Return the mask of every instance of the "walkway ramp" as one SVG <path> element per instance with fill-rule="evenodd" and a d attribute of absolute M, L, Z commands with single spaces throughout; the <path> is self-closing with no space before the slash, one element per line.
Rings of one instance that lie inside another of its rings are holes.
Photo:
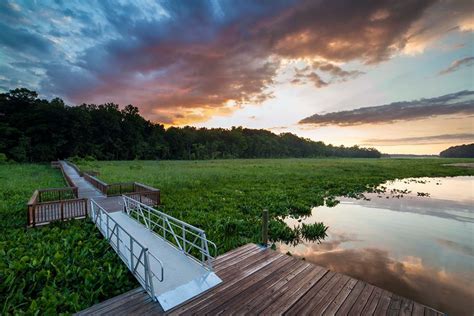
<path fill-rule="evenodd" d="M 170 216 L 128 197 L 123 196 L 124 211 L 120 212 L 109 213 L 95 201 L 91 200 L 91 217 L 101 232 L 137 279 L 148 294 L 155 300 L 159 302 L 164 312 L 208 290 L 222 281 L 213 271 L 212 266 L 213 257 L 210 252 L 209 245 L 216 251 L 214 244 L 207 239 L 204 231 Z"/>
<path fill-rule="evenodd" d="M 76 171 L 71 165 L 64 161 L 59 161 L 64 171 L 69 177 L 78 189 L 79 198 L 91 198 L 95 199 L 106 198 L 106 196 L 99 191 Z"/>
<path fill-rule="evenodd" d="M 59 161 L 64 171 L 78 189 L 78 197 L 81 198 L 94 199 L 94 201 L 104 208 L 108 212 L 115 212 L 123 210 L 124 205 L 123 200 L 121 196 L 114 196 L 108 197 L 101 192 L 89 182 L 82 176 L 78 172 L 75 168 L 65 161 Z"/>

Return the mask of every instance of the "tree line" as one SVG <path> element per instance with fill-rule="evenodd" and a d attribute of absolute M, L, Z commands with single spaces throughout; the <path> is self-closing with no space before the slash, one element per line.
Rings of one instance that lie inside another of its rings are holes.
<path fill-rule="evenodd" d="M 474 143 L 470 143 L 472 144 L 467 144 L 449 147 L 449 148 L 441 152 L 440 153 L 440 157 L 447 158 L 474 158 Z"/>
<path fill-rule="evenodd" d="M 76 156 L 81 157 L 93 157 L 100 160 L 163 159 L 207 159 L 230 158 L 330 157 L 364 157 L 377 158 L 381 156 L 380 152 L 372 148 L 350 147 L 326 145 L 322 142 L 302 138 L 290 133 L 285 133 L 278 135 L 263 129 L 251 129 L 240 127 L 233 127 L 229 129 L 216 128 L 174 127 L 166 128 L 161 124 L 157 124 L 143 118 L 136 107 L 129 105 L 121 110 L 117 104 L 109 103 L 99 105 L 91 104 L 84 104 L 77 106 L 68 106 L 59 98 L 49 100 L 39 99 L 37 93 L 24 88 L 19 88 L 0 95 L 0 153 L 12 160 L 20 162 L 31 162 L 48 161 Z"/>

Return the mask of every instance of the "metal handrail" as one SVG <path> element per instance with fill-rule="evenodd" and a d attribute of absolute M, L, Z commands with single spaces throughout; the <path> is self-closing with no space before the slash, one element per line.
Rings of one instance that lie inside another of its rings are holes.
<path fill-rule="evenodd" d="M 217 248 L 216 244 L 208 240 L 206 236 L 205 231 L 192 225 L 180 220 L 127 196 L 123 195 L 124 203 L 125 207 L 123 211 L 133 218 L 133 216 L 146 227 L 174 247 L 180 250 L 191 258 L 210 270 L 213 270 L 212 261 L 217 254 Z M 201 258 L 194 257 L 191 253 L 192 248 L 198 250 Z M 168 232 L 171 236 L 175 243 L 170 242 L 166 237 Z M 212 256 L 209 250 L 209 244 L 214 250 L 214 256 Z"/>
<path fill-rule="evenodd" d="M 131 235 L 107 213 L 107 211 L 93 200 L 91 200 L 91 206 L 90 217 L 104 237 L 108 240 L 112 247 L 117 253 L 140 283 L 153 299 L 156 299 L 153 282 L 154 278 L 160 282 L 164 281 L 164 269 L 162 261 L 157 258 L 144 246 Z M 158 263 L 160 267 L 160 271 L 159 275 L 155 274 L 150 268 L 150 258 Z M 140 274 L 142 268 L 143 270 L 143 275 Z"/>

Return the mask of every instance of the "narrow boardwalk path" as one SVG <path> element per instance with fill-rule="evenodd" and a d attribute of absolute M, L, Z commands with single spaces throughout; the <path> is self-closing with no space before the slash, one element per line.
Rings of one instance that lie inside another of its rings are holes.
<path fill-rule="evenodd" d="M 114 196 L 108 197 L 96 188 L 78 173 L 76 169 L 64 161 L 60 161 L 64 171 L 78 189 L 78 195 L 82 198 L 87 198 L 91 207 L 89 213 L 95 224 L 142 286 L 150 298 L 155 298 L 164 310 L 168 310 L 222 282 L 207 264 L 211 259 L 208 252 L 208 242 L 203 231 L 160 212 L 130 197 Z M 197 250 L 203 262 L 189 256 L 190 250 Z M 151 229 L 159 226 L 162 230 L 162 235 Z M 176 244 L 169 243 L 165 236 L 172 237 Z M 125 199 L 127 199 L 127 208 L 125 208 Z M 137 217 L 132 218 L 131 212 Z"/>
<path fill-rule="evenodd" d="M 222 255 L 215 260 L 215 272 L 224 281 L 210 290 L 178 306 L 166 314 L 175 315 L 202 315 L 231 314 L 254 315 L 260 314 L 269 315 L 429 315 L 444 315 L 433 309 L 366 283 L 313 264 L 252 244 L 248 244 L 244 246 Z M 165 314 L 158 304 L 157 305 L 143 289 L 139 288 L 98 304 L 78 313 L 77 315 L 110 315 L 114 314 L 147 315 Z"/>
<path fill-rule="evenodd" d="M 62 166 L 64 171 L 71 179 L 78 188 L 78 194 L 80 198 L 94 199 L 99 205 L 103 207 L 106 211 L 111 212 L 121 211 L 123 208 L 123 204 L 122 197 L 120 196 L 107 197 L 82 177 L 79 174 L 74 168 L 64 161 L 59 162 Z"/>

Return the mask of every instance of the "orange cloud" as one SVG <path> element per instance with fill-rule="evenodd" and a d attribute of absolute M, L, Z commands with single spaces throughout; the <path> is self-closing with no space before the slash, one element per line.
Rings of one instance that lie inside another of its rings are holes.
<path fill-rule="evenodd" d="M 271 89 L 282 60 L 308 58 L 329 61 L 315 66 L 312 72 L 294 80 L 294 84 L 307 79 L 317 87 L 322 87 L 336 80 L 348 80 L 360 74 L 356 71 L 349 72 L 331 63 L 358 60 L 368 64 L 377 63 L 388 59 L 394 54 L 401 51 L 422 33 L 417 25 L 428 26 L 435 21 L 424 21 L 438 15 L 425 15 L 433 6 L 434 0 L 410 1 L 387 1 L 351 2 L 337 1 L 323 2 L 308 0 L 302 0 L 290 5 L 286 3 L 266 4 L 251 3 L 240 6 L 220 7 L 218 18 L 210 5 L 190 10 L 172 3 L 165 9 L 169 18 L 154 20 L 149 18 L 121 19 L 130 10 L 119 5 L 108 7 L 104 14 L 114 25 L 119 35 L 113 39 L 92 47 L 84 52 L 76 64 L 87 79 L 78 84 L 64 83 L 67 72 L 50 71 L 49 89 L 59 91 L 74 101 L 99 103 L 111 101 L 125 105 L 131 103 L 140 107 L 142 113 L 148 118 L 170 124 L 179 124 L 203 121 L 214 115 L 227 114 L 239 108 L 243 104 L 260 104 L 272 97 Z M 457 12 L 465 4 L 447 1 L 445 5 Z M 321 77 L 321 72 L 329 76 L 329 81 Z M 451 20 L 464 18 L 457 15 Z"/>

